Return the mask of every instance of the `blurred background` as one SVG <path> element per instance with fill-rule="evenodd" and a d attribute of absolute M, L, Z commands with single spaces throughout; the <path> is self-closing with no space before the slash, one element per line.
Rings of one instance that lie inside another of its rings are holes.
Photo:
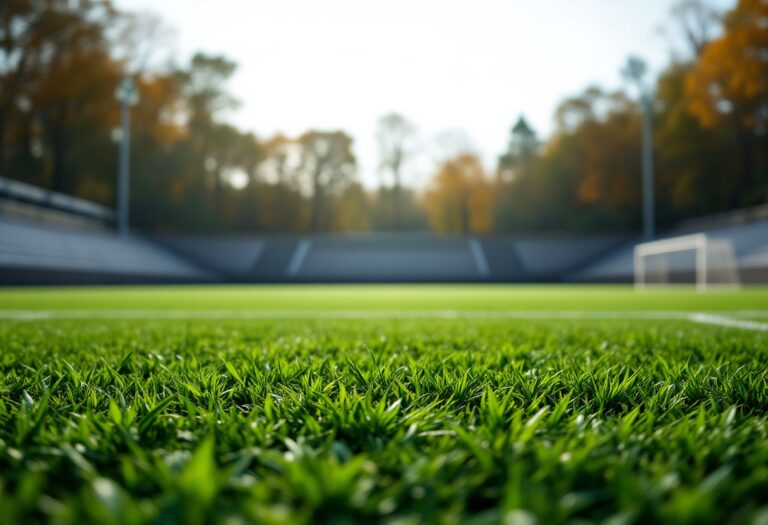
<path fill-rule="evenodd" d="M 764 0 L 588 1 L 512 2 L 492 1 L 270 1 L 14 0 L 0 4 L 0 282 L 294 281 L 383 280 L 424 281 L 627 281 L 633 278 L 632 248 L 642 241 L 699 233 L 729 241 L 742 282 L 766 282 L 768 271 L 768 3 Z M 693 271 L 695 262 L 679 260 L 680 274 Z"/>

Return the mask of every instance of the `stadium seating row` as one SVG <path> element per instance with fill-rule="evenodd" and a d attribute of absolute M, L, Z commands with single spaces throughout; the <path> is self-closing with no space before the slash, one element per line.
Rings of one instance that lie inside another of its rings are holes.
<path fill-rule="evenodd" d="M 619 236 L 574 238 L 554 237 L 525 238 L 521 237 L 440 236 L 428 234 L 308 235 L 218 237 L 204 236 L 119 237 L 109 230 L 59 226 L 33 220 L 0 215 L 0 283 L 52 282 L 448 282 L 632 282 L 634 240 Z M 743 282 L 764 282 L 768 276 L 768 220 L 751 223 L 712 229 L 705 232 L 713 239 L 728 239 L 733 246 Z"/>
<path fill-rule="evenodd" d="M 104 282 L 203 281 L 215 279 L 213 275 L 147 239 L 137 236 L 122 238 L 107 230 L 100 231 L 58 226 L 2 216 L 0 220 L 0 282 L 7 284 L 31 282 Z"/>
<path fill-rule="evenodd" d="M 568 272 L 573 271 L 625 242 L 624 237 L 527 239 L 503 237 L 443 236 L 401 233 L 396 234 L 346 235 L 323 235 L 217 238 L 193 237 L 163 237 L 157 240 L 171 250 L 230 281 L 259 282 L 502 282 L 558 281 Z"/>
<path fill-rule="evenodd" d="M 428 234 L 330 235 L 229 237 L 191 236 L 167 236 L 151 238 L 134 235 L 122 238 L 105 229 L 97 230 L 52 225 L 42 222 L 0 215 L 0 283 L 40 282 L 280 282 L 426 282 L 558 281 L 566 274 L 619 246 L 626 239 L 619 237 L 569 239 L 553 238 L 534 239 L 493 237 L 436 236 Z"/>

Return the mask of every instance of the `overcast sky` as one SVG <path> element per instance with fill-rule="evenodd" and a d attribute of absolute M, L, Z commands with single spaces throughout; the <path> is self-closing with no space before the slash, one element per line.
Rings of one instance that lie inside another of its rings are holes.
<path fill-rule="evenodd" d="M 368 186 L 377 184 L 375 128 L 378 116 L 395 110 L 415 122 L 426 145 L 447 130 L 463 130 L 466 143 L 482 156 L 489 168 L 506 143 L 510 127 L 522 112 L 542 137 L 551 132 L 553 111 L 561 99 L 595 83 L 612 89 L 621 85 L 620 71 L 629 53 L 642 55 L 655 70 L 663 66 L 670 57 L 671 40 L 659 30 L 670 22 L 669 11 L 675 0 L 159 0 L 117 0 L 117 5 L 128 10 L 150 10 L 160 15 L 175 31 L 173 50 L 178 61 L 184 61 L 196 50 L 224 54 L 240 65 L 229 87 L 242 104 L 229 120 L 264 137 L 279 131 L 293 136 L 311 128 L 344 130 L 354 136 L 361 176 Z M 732 0 L 716 0 L 711 3 L 724 8 L 733 5 Z M 431 156 L 425 146 L 420 171 Z"/>

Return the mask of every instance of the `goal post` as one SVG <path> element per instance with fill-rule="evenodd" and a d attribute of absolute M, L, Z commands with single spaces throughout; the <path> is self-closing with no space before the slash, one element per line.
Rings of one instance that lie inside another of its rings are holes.
<path fill-rule="evenodd" d="M 732 245 L 727 239 L 713 239 L 703 233 L 699 233 L 643 243 L 634 247 L 634 280 L 636 288 L 645 288 L 653 286 L 666 286 L 674 284 L 694 284 L 699 291 L 705 291 L 711 287 L 738 287 L 740 283 L 737 264 Z"/>

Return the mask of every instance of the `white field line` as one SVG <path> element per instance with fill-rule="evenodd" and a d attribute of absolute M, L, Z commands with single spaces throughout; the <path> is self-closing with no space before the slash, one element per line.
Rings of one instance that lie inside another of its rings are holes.
<path fill-rule="evenodd" d="M 519 319 L 524 320 L 593 319 L 597 320 L 648 319 L 652 320 L 673 319 L 687 320 L 690 314 L 685 312 L 661 311 L 590 311 L 576 310 L 532 311 L 504 310 L 369 310 L 227 310 L 210 309 L 202 310 L 163 309 L 153 310 L 145 309 L 101 310 L 75 309 L 71 310 L 0 310 L 0 319 L 32 320 L 37 319 L 226 319 L 415 319 Z"/>
<path fill-rule="evenodd" d="M 764 322 L 753 321 L 745 319 L 740 319 L 713 314 L 699 313 L 690 315 L 690 320 L 694 322 L 725 327 L 768 332 L 768 323 Z"/>
<path fill-rule="evenodd" d="M 93 310 L 86 309 L 69 310 L 0 310 L 0 319 L 18 320 L 73 319 L 250 319 L 258 320 L 283 319 L 468 319 L 551 320 L 680 320 L 732 328 L 762 331 L 768 331 L 768 323 L 749 320 L 756 318 L 768 318 L 768 310 L 748 310 L 729 312 L 692 312 L 643 310 L 639 311 L 601 311 L 567 310 L 528 311 L 512 310 L 416 310 L 410 311 L 388 310 L 238 310 L 212 309 L 203 310 L 159 309 Z"/>

